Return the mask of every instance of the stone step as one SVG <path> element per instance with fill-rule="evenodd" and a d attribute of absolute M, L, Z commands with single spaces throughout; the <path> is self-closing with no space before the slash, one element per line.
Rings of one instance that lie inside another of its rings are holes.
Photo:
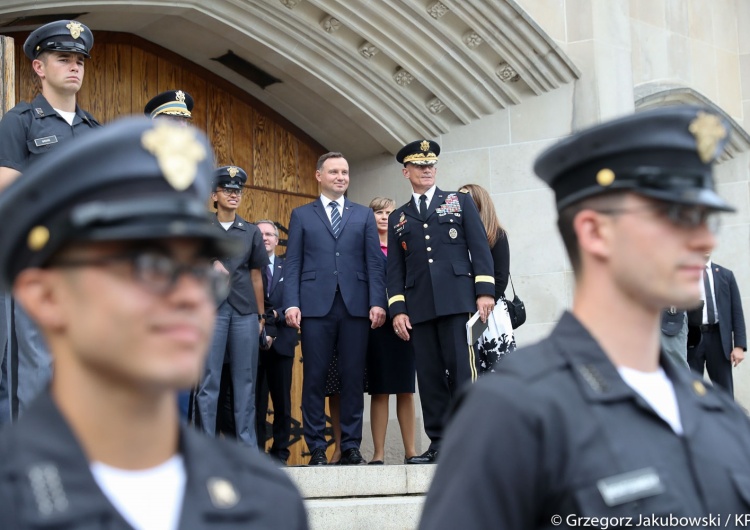
<path fill-rule="evenodd" d="M 290 467 L 285 469 L 302 494 L 308 513 L 310 528 L 314 530 L 331 529 L 412 529 L 417 527 L 424 499 L 435 469 L 435 465 L 387 465 L 383 466 L 336 466 Z"/>

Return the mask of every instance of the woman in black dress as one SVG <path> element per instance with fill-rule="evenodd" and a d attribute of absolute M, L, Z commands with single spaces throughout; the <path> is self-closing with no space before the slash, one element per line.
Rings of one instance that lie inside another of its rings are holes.
<path fill-rule="evenodd" d="M 371 426 L 374 448 L 374 453 L 370 464 L 383 464 L 385 455 L 385 442 L 389 411 L 389 394 L 396 394 L 397 414 L 405 451 L 405 461 L 416 456 L 415 443 L 415 408 L 414 403 L 415 381 L 415 358 L 411 343 L 400 340 L 393 331 L 389 318 L 384 325 L 370 332 L 367 360 L 367 383 L 368 391 L 371 396 Z M 385 266 L 387 251 L 388 217 L 395 207 L 395 202 L 390 198 L 376 197 L 369 205 L 375 216 Z"/>

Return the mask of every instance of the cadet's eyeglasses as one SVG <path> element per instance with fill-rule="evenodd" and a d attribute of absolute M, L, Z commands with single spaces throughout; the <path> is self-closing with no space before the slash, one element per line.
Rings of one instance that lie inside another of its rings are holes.
<path fill-rule="evenodd" d="M 228 280 L 225 275 L 215 270 L 211 261 L 207 258 L 201 258 L 189 263 L 179 263 L 174 258 L 157 252 L 146 251 L 136 252 L 86 259 L 64 259 L 54 260 L 49 266 L 58 267 L 102 266 L 113 263 L 124 262 L 130 265 L 132 276 L 137 282 L 152 292 L 162 295 L 168 293 L 173 289 L 181 275 L 188 274 L 204 286 L 209 294 L 217 300 L 222 300 L 228 294 L 229 288 Z"/>
<path fill-rule="evenodd" d="M 630 214 L 646 212 L 653 212 L 665 218 L 675 226 L 682 228 L 696 228 L 705 224 L 712 233 L 717 233 L 720 227 L 720 219 L 719 212 L 714 210 L 710 210 L 703 206 L 695 205 L 688 205 L 663 202 L 665 203 L 656 203 L 641 207 L 635 208 L 622 208 L 596 209 L 596 212 L 607 215 L 615 215 Z"/>
<path fill-rule="evenodd" d="M 226 196 L 234 196 L 232 195 L 241 196 L 243 192 L 243 190 L 241 189 L 237 189 L 221 188 L 221 192 Z"/>

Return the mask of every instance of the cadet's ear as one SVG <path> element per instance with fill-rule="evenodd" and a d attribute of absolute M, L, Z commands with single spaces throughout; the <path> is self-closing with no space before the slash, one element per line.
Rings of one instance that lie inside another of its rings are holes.
<path fill-rule="evenodd" d="M 605 259 L 611 254 L 611 232 L 612 220 L 611 216 L 605 215 L 590 209 L 583 209 L 575 215 L 573 222 L 573 228 L 577 237 L 580 254 L 582 258 L 587 255 L 600 259 Z"/>
<path fill-rule="evenodd" d="M 13 288 L 13 296 L 20 303 L 31 318 L 38 324 L 41 329 L 58 330 L 65 325 L 65 312 L 60 301 L 58 289 L 60 277 L 53 278 L 54 272 L 38 268 L 30 268 L 22 271 L 15 280 Z"/>

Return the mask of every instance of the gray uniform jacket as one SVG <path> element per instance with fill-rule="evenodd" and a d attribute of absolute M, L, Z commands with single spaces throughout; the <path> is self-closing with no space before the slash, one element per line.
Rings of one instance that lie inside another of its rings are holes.
<path fill-rule="evenodd" d="M 634 526 L 646 517 L 696 517 L 721 516 L 720 525 L 714 520 L 686 520 L 661 526 L 699 527 L 718 526 L 733 528 L 747 525 L 744 514 L 750 511 L 750 423 L 744 413 L 723 391 L 705 387 L 700 380 L 662 355 L 661 364 L 674 386 L 684 433 L 681 437 L 626 383 L 595 340 L 571 313 L 566 313 L 548 338 L 531 347 L 518 350 L 503 363 L 499 372 L 479 380 L 461 399 L 446 431 L 439 463 L 424 509 L 421 529 L 483 528 L 521 530 L 591 526 L 595 527 Z M 593 524 L 593 517 L 608 519 Z"/>
<path fill-rule="evenodd" d="M 77 530 L 132 530 L 99 488 L 89 468 L 89 464 L 77 440 L 47 392 L 43 392 L 13 428 L 5 429 L 0 435 L 0 528 L 18 530 L 34 529 Z M 183 427 L 180 434 L 181 453 L 186 467 L 187 479 L 179 528 L 183 530 L 223 529 L 307 529 L 306 516 L 300 495 L 286 476 L 258 453 L 231 443 L 215 440 Z"/>

